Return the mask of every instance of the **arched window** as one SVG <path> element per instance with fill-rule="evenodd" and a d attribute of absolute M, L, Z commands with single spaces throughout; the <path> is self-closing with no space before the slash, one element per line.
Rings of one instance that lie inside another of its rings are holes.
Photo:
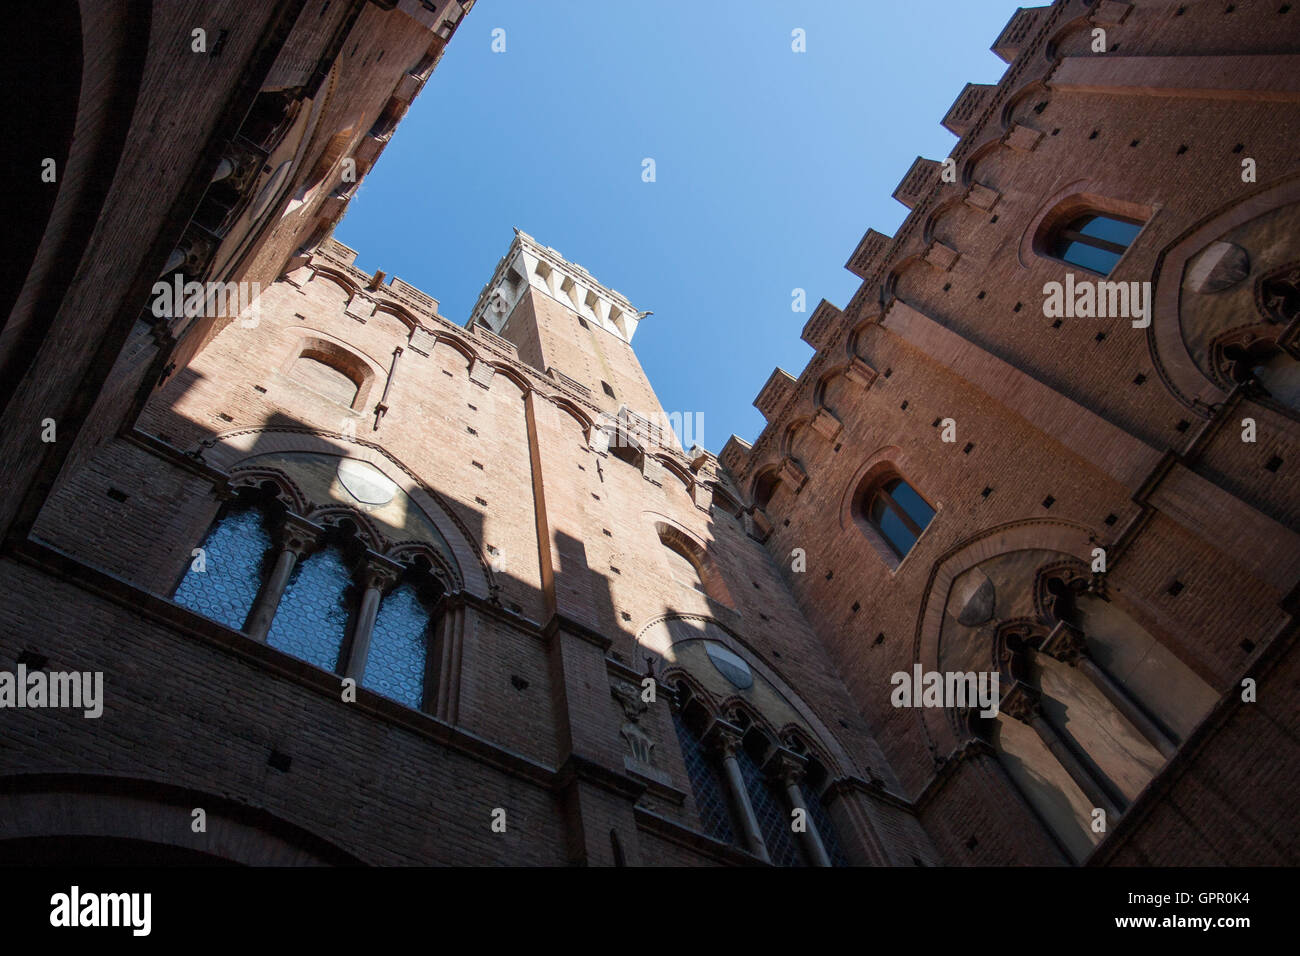
<path fill-rule="evenodd" d="M 362 686 L 418 710 L 424 705 L 430 633 L 434 618 L 431 609 L 441 590 L 431 585 L 420 586 L 415 580 L 408 580 L 383 597 L 372 634 Z"/>
<path fill-rule="evenodd" d="M 859 493 L 858 513 L 860 518 L 883 540 L 898 561 L 906 556 L 935 515 L 935 509 L 928 504 L 914 488 L 895 473 L 889 473 L 872 481 L 864 482 L 864 487 Z"/>
<path fill-rule="evenodd" d="M 735 843 L 735 837 L 731 822 L 730 813 L 719 769 L 706 751 L 699 737 L 687 723 L 683 715 L 674 707 L 672 711 L 673 722 L 701 823 L 708 835 L 724 843 Z"/>
<path fill-rule="evenodd" d="M 826 769 L 814 758 L 806 757 L 803 771 L 787 762 L 793 754 L 751 720 L 747 713 L 739 709 L 725 719 L 714 718 L 716 702 L 704 704 L 703 690 L 678 680 L 670 709 L 702 832 L 778 866 L 849 865 L 819 794 L 828 779 Z M 798 831 L 794 827 L 796 801 L 805 808 L 810 826 Z M 754 832 L 745 820 L 756 824 L 758 839 L 751 836 Z"/>
<path fill-rule="evenodd" d="M 263 499 L 239 501 L 217 519 L 174 594 L 175 602 L 330 673 L 355 675 L 362 687 L 415 709 L 424 709 L 430 686 L 428 647 L 439 618 L 437 609 L 445 589 L 426 559 L 418 555 L 405 564 L 369 551 L 347 518 L 324 530 L 285 511 L 282 505 Z M 368 633 L 358 613 L 365 588 L 377 591 L 378 610 Z M 278 578 L 264 569 L 280 567 L 288 578 Z M 385 574 L 371 573 L 378 566 Z"/>
<path fill-rule="evenodd" d="M 796 844 L 791 827 L 792 814 L 785 799 L 776 789 L 771 779 L 763 772 L 750 752 L 750 741 L 762 736 L 751 733 L 747 738 L 746 745 L 737 748 L 736 754 L 747 793 L 772 863 L 777 866 L 792 867 L 804 865 L 804 861 Z M 767 742 L 761 741 L 756 744 L 761 746 Z"/>
<path fill-rule="evenodd" d="M 257 595 L 261 583 L 263 558 L 271 548 L 271 539 L 259 508 L 238 505 L 217 518 L 201 546 L 201 553 L 194 557 L 174 595 L 175 602 L 235 630 L 241 629 Z"/>
<path fill-rule="evenodd" d="M 693 589 L 703 594 L 706 592 L 698 570 L 690 558 L 679 549 L 666 544 L 665 551 L 665 557 L 671 571 L 672 578 L 680 584 Z"/>
<path fill-rule="evenodd" d="M 1142 228 L 1143 223 L 1094 212 L 1090 212 L 1074 217 L 1055 228 L 1051 234 L 1049 249 L 1051 255 L 1069 264 L 1081 267 L 1102 275 L 1109 275 Z"/>
<path fill-rule="evenodd" d="M 348 407 L 353 407 L 360 384 L 325 356 L 310 350 L 304 350 L 294 363 L 292 373 L 294 377 L 325 397 Z"/>
<path fill-rule="evenodd" d="M 801 786 L 809 814 L 831 862 L 832 866 L 849 866 L 850 862 L 841 846 L 837 832 L 830 818 L 823 796 L 825 784 L 825 769 L 813 764 L 809 769 Z"/>
<path fill-rule="evenodd" d="M 280 370 L 324 397 L 357 411 L 365 405 L 374 377 L 374 370 L 362 357 L 332 341 L 313 336 L 303 337 Z"/>
<path fill-rule="evenodd" d="M 295 566 L 268 633 L 267 644 L 327 671 L 338 671 L 342 645 L 347 632 L 352 609 L 350 589 L 351 577 L 341 549 L 330 545 Z"/>
<path fill-rule="evenodd" d="M 707 551 L 700 543 L 677 528 L 664 522 L 656 522 L 656 528 L 664 548 L 664 555 L 673 579 L 682 585 L 702 593 L 711 600 L 729 607 L 734 607 L 734 603 L 721 571 Z"/>

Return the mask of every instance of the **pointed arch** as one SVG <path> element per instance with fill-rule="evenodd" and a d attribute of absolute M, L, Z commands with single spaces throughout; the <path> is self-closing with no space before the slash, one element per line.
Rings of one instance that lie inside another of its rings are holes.
<path fill-rule="evenodd" d="M 944 615 L 954 581 L 963 573 L 990 558 L 1017 551 L 1053 551 L 1083 561 L 1090 560 L 1096 534 L 1084 525 L 1066 521 L 1039 519 L 1027 519 L 996 526 L 966 538 L 952 547 L 933 564 L 921 599 L 914 634 L 912 661 L 927 671 L 938 671 L 941 636 Z M 959 742 L 946 712 L 938 708 L 915 708 L 928 741 L 945 753 Z"/>
<path fill-rule="evenodd" d="M 803 722 L 805 729 L 819 741 L 829 758 L 827 768 L 837 776 L 852 775 L 863 776 L 859 767 L 832 731 L 768 661 L 759 654 L 732 629 L 714 617 L 677 612 L 670 612 L 651 619 L 637 632 L 637 647 L 654 661 L 657 670 L 668 670 L 675 659 L 672 648 L 675 644 L 699 640 L 715 641 L 745 660 L 754 673 L 763 678 Z M 687 622 L 686 628 L 674 628 L 669 625 L 675 621 Z"/>
<path fill-rule="evenodd" d="M 453 590 L 463 589 L 478 597 L 488 598 L 495 588 L 495 578 L 481 544 L 449 502 L 380 445 L 338 434 L 303 428 L 268 427 L 232 431 L 207 439 L 193 451 L 199 458 L 215 468 L 229 472 L 246 459 L 265 454 L 298 452 L 357 459 L 375 466 L 395 481 L 417 506 L 449 547 L 447 569 L 453 578 Z"/>

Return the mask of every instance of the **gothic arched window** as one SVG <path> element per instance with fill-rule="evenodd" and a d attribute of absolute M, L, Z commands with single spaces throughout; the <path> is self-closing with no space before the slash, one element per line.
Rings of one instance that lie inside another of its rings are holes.
<path fill-rule="evenodd" d="M 200 554 L 195 556 L 173 596 L 175 602 L 237 631 L 242 628 L 260 587 L 262 562 L 272 543 L 259 508 L 240 506 L 220 515 L 201 545 Z"/>
<path fill-rule="evenodd" d="M 1102 275 L 1109 275 L 1142 228 L 1143 223 L 1090 211 L 1074 217 L 1055 228 L 1051 233 L 1048 247 L 1050 255 L 1065 262 Z"/>
<path fill-rule="evenodd" d="M 342 645 L 347 634 L 351 610 L 350 589 L 351 577 L 341 549 L 331 545 L 296 565 L 277 608 L 266 639 L 269 645 L 327 671 L 338 671 Z"/>
<path fill-rule="evenodd" d="M 804 861 L 796 844 L 791 827 L 792 815 L 784 797 L 780 794 L 745 746 L 741 746 L 735 751 L 748 796 L 772 862 L 775 866 L 792 867 L 804 865 Z"/>
<path fill-rule="evenodd" d="M 221 512 L 172 597 L 176 603 L 328 672 L 356 677 L 360 686 L 417 710 L 425 707 L 429 687 L 430 645 L 439 619 L 437 607 L 445 591 L 429 560 L 418 554 L 404 564 L 369 550 L 350 519 L 335 520 L 327 529 L 285 511 L 267 487 Z M 378 607 L 369 627 L 358 612 L 369 588 Z"/>
<path fill-rule="evenodd" d="M 735 838 L 720 771 L 705 749 L 700 739 L 677 709 L 673 708 L 672 715 L 675 729 L 701 823 L 708 835 L 724 843 L 733 843 Z"/>
<path fill-rule="evenodd" d="M 874 532 L 872 544 L 877 544 L 875 537 L 879 537 L 892 552 L 893 557 L 900 560 L 908 554 L 936 513 L 934 508 L 910 485 L 895 473 L 890 472 L 882 476 L 864 482 L 858 494 L 858 517 Z"/>
<path fill-rule="evenodd" d="M 372 634 L 364 672 L 363 686 L 415 709 L 420 709 L 424 703 L 429 644 L 433 619 L 430 607 L 437 593 L 408 580 L 382 598 Z"/>

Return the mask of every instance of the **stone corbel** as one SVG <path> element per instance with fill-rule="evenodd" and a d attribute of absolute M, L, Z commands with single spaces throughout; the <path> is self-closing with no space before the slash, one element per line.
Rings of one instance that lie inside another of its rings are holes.
<path fill-rule="evenodd" d="M 876 370 L 869 365 L 859 356 L 854 356 L 845 371 L 846 377 L 851 381 L 865 388 L 870 388 L 876 379 L 878 374 Z"/>
<path fill-rule="evenodd" d="M 827 408 L 823 406 L 818 408 L 811 422 L 813 429 L 829 441 L 834 441 L 842 429 L 842 422 Z"/>
<path fill-rule="evenodd" d="M 779 472 L 781 480 L 789 485 L 793 492 L 797 493 L 807 481 L 807 475 L 795 460 L 787 456 L 781 461 Z"/>

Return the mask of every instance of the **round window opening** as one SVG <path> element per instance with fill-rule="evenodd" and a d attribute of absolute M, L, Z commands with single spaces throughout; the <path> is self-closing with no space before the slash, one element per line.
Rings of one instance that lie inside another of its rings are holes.
<path fill-rule="evenodd" d="M 718 671 L 735 687 L 742 690 L 752 687 L 753 683 L 753 676 L 746 662 L 740 657 L 721 644 L 711 641 L 704 641 L 705 649 L 711 661 Z"/>

